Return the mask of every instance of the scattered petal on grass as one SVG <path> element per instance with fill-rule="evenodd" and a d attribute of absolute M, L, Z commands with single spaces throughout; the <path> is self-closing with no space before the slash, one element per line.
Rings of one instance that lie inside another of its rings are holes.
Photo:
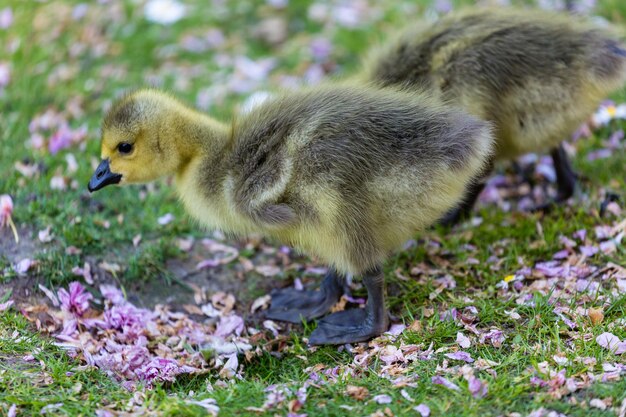
<path fill-rule="evenodd" d="M 388 334 L 392 336 L 399 336 L 406 328 L 407 327 L 403 324 L 397 323 L 399 324 L 392 324 L 389 329 L 385 334 Z"/>
<path fill-rule="evenodd" d="M 184 400 L 188 404 L 199 406 L 203 408 L 210 414 L 213 416 L 217 416 L 219 412 L 219 408 L 215 399 L 209 398 L 201 400 Z"/>
<path fill-rule="evenodd" d="M 2 92 L 4 88 L 8 85 L 11 79 L 11 72 L 9 63 L 5 62 L 0 62 L 0 93 Z"/>
<path fill-rule="evenodd" d="M 379 404 L 388 404 L 392 402 L 392 397 L 386 394 L 381 394 L 373 397 L 373 401 L 374 401 Z"/>
<path fill-rule="evenodd" d="M 77 316 L 82 316 L 89 308 L 89 302 L 93 297 L 89 292 L 85 291 L 84 287 L 78 282 L 75 281 L 69 284 L 69 292 L 64 289 L 60 289 L 57 294 L 63 310 L 67 311 L 76 315 Z"/>
<path fill-rule="evenodd" d="M 164 25 L 169 25 L 178 21 L 184 17 L 186 12 L 185 6 L 181 3 L 175 0 L 149 0 L 144 7 L 144 12 L 147 20 Z"/>
<path fill-rule="evenodd" d="M 89 263 L 85 262 L 82 268 L 78 267 L 73 267 L 71 272 L 75 275 L 82 276 L 85 280 L 86 284 L 93 285 L 94 281 L 91 272 L 91 268 Z"/>
<path fill-rule="evenodd" d="M 52 403 L 54 404 L 49 404 L 41 408 L 40 413 L 41 415 L 45 415 L 51 413 L 53 414 L 51 415 L 57 414 L 56 411 L 57 410 L 64 406 L 64 403 Z"/>
<path fill-rule="evenodd" d="M 414 402 L 415 401 L 408 393 L 405 389 L 402 389 L 400 392 L 403 398 L 410 402 Z"/>
<path fill-rule="evenodd" d="M 2 312 L 8 310 L 14 303 L 14 301 L 13 300 L 9 300 L 3 303 L 0 303 L 0 312 Z"/>
<path fill-rule="evenodd" d="M 126 303 L 126 300 L 124 296 L 123 292 L 116 287 L 111 285 L 100 285 L 100 291 L 103 297 L 108 300 L 115 305 L 122 305 Z"/>
<path fill-rule="evenodd" d="M 48 243 L 52 241 L 54 237 L 54 236 L 51 232 L 51 226 L 46 227 L 48 228 L 39 231 L 38 234 L 39 241 L 43 243 Z"/>
<path fill-rule="evenodd" d="M 421 417 L 429 417 L 431 412 L 430 408 L 425 404 L 422 403 L 417 406 L 413 408 L 413 409 L 421 415 Z"/>
<path fill-rule="evenodd" d="M 251 306 L 250 311 L 252 313 L 253 313 L 260 309 L 266 309 L 270 306 L 271 296 L 268 294 L 255 299 Z"/>
<path fill-rule="evenodd" d="M 36 263 L 37 262 L 27 258 L 20 260 L 13 268 L 15 272 L 19 275 L 25 275 L 31 267 L 33 267 Z"/>
<path fill-rule="evenodd" d="M 159 225 L 164 226 L 168 224 L 174 220 L 174 216 L 170 213 L 168 213 L 158 218 L 157 221 Z"/>
<path fill-rule="evenodd" d="M 457 352 L 445 354 L 445 356 L 451 359 L 464 361 L 468 363 L 470 363 L 474 362 L 474 360 L 469 353 L 462 351 L 457 351 Z"/>
<path fill-rule="evenodd" d="M 0 10 L 0 29 L 5 30 L 9 28 L 12 25 L 13 21 L 13 13 L 11 7 L 5 7 L 4 9 Z"/>
<path fill-rule="evenodd" d="M 240 335 L 244 327 L 244 323 L 243 319 L 239 316 L 234 314 L 227 316 L 222 316 L 220 322 L 215 331 L 215 335 L 221 337 L 225 337 L 234 334 L 238 336 Z"/>
<path fill-rule="evenodd" d="M 459 391 L 460 387 L 457 385 L 453 383 L 444 377 L 440 376 L 433 376 L 431 380 L 432 383 L 438 385 L 442 385 L 449 389 L 456 390 L 454 391 Z"/>
<path fill-rule="evenodd" d="M 14 207 L 12 198 L 9 195 L 5 194 L 0 196 L 0 228 L 5 227 L 10 227 L 14 235 L 15 242 L 19 244 L 19 236 L 15 225 L 12 219 L 12 215 Z"/>
<path fill-rule="evenodd" d="M 612 333 L 606 332 L 596 337 L 596 342 L 601 346 L 607 349 L 612 351 L 616 351 L 620 343 L 620 339 Z"/>
<path fill-rule="evenodd" d="M 380 358 L 385 364 L 389 365 L 396 362 L 405 362 L 406 360 L 402 351 L 395 346 L 389 345 L 384 347 L 381 351 Z"/>
<path fill-rule="evenodd" d="M 468 388 L 470 392 L 474 398 L 482 398 L 487 394 L 488 390 L 487 383 L 480 380 L 472 375 L 470 375 L 468 379 Z"/>
<path fill-rule="evenodd" d="M 604 401 L 598 398 L 594 398 L 590 400 L 589 405 L 594 408 L 596 408 L 602 410 L 606 410 L 608 406 Z"/>
<path fill-rule="evenodd" d="M 204 239 L 202 242 L 203 246 L 210 252 L 216 254 L 214 258 L 205 260 L 200 262 L 196 265 L 196 269 L 209 268 L 227 264 L 235 260 L 239 256 L 239 252 L 236 248 L 219 243 L 209 239 Z"/>
<path fill-rule="evenodd" d="M 256 267 L 255 266 L 255 271 L 266 277 L 272 277 L 276 275 L 280 274 L 281 270 L 279 267 L 271 265 L 260 265 Z"/>
<path fill-rule="evenodd" d="M 462 332 L 458 332 L 457 335 L 456 341 L 458 345 L 462 348 L 466 348 L 465 349 L 470 347 L 471 343 L 470 339 L 463 334 Z"/>
<path fill-rule="evenodd" d="M 39 284 L 38 287 L 51 301 L 53 305 L 53 306 L 58 307 L 60 304 L 59 300 L 54 292 L 47 288 L 41 284 Z"/>

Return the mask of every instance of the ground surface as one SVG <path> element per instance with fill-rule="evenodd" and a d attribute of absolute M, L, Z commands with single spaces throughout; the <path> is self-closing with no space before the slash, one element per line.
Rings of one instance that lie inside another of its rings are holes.
<path fill-rule="evenodd" d="M 254 92 L 319 81 L 326 76 L 348 74 L 358 68 L 358 56 L 387 32 L 422 15 L 435 16 L 461 4 L 453 3 L 283 0 L 188 2 L 185 16 L 169 25 L 157 21 L 177 17 L 176 8 L 150 15 L 142 2 L 16 2 L 0 5 L 0 194 L 10 194 L 20 241 L 17 245 L 8 226 L 0 230 L 0 415 L 8 415 L 248 415 L 332 416 L 339 415 L 444 415 L 623 416 L 626 412 L 626 321 L 626 251 L 623 244 L 626 167 L 622 121 L 613 121 L 567 149 L 575 153 L 574 166 L 584 176 L 577 198 L 547 215 L 531 214 L 523 210 L 553 192 L 550 161 L 526 159 L 516 168 L 501 167 L 470 222 L 451 230 L 434 230 L 416 237 L 385 267 L 396 332 L 363 345 L 309 349 L 305 340 L 315 326 L 287 326 L 263 320 L 262 309 L 271 288 L 319 282 L 324 266 L 255 237 L 239 242 L 198 229 L 183 213 L 167 181 L 143 187 L 110 188 L 90 196 L 85 186 L 98 159 L 99 121 L 112 99 L 131 88 L 150 84 L 164 89 L 224 120 Z M 582 11 L 603 17 L 623 26 L 626 22 L 626 9 L 621 0 L 609 0 Z M 621 198 L 600 216 L 600 207 L 611 193 Z M 67 298 L 57 292 L 77 280 L 86 288 L 72 287 Z M 124 290 L 128 302 L 121 299 L 104 283 Z M 353 303 L 365 293 L 355 281 Z M 611 97 L 618 103 L 626 101 L 625 91 Z M 540 1 L 541 7 L 554 7 L 551 1 Z"/>

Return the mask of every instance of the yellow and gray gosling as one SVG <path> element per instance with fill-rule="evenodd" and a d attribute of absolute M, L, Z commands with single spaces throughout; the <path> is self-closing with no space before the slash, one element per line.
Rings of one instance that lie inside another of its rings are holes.
<path fill-rule="evenodd" d="M 293 292 L 288 290 L 275 294 L 268 317 L 297 322 L 324 316 L 341 295 L 340 277 L 348 273 L 361 276 L 369 294 L 366 308 L 334 313 L 321 320 L 309 339 L 311 344 L 339 344 L 363 341 L 380 334 L 388 328 L 388 314 L 385 306 L 383 264 L 389 254 L 417 232 L 431 225 L 458 203 L 470 181 L 483 169 L 490 156 L 492 140 L 488 124 L 420 93 L 333 84 L 295 92 L 285 92 L 236 119 L 232 124 L 224 124 L 182 104 L 170 96 L 156 90 L 140 90 L 118 101 L 106 115 L 102 128 L 101 163 L 88 184 L 91 192 L 110 184 L 144 183 L 165 176 L 174 176 L 176 190 L 187 211 L 204 226 L 242 235 L 255 232 L 291 245 L 319 258 L 332 267 L 320 291 Z"/>
<path fill-rule="evenodd" d="M 359 81 L 385 87 L 389 86 L 430 91 L 446 102 L 457 105 L 480 119 L 492 122 L 494 126 L 494 160 L 511 159 L 530 152 L 551 152 L 557 177 L 558 193 L 555 202 L 563 202 L 573 195 L 577 178 L 560 143 L 588 118 L 604 97 L 623 86 L 626 81 L 626 48 L 611 29 L 598 26 L 586 19 L 561 13 L 515 9 L 479 9 L 470 11 L 450 14 L 433 24 L 417 24 L 399 33 L 394 40 L 383 44 L 367 58 L 364 71 L 356 77 Z M 471 184 L 463 204 L 447 216 L 446 222 L 451 223 L 468 214 L 484 185 L 483 180 Z"/>

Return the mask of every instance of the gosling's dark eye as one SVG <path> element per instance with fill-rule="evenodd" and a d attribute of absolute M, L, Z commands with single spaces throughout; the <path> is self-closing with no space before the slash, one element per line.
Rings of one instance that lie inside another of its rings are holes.
<path fill-rule="evenodd" d="M 129 143 L 127 143 L 123 142 L 118 145 L 118 149 L 120 153 L 125 154 L 129 154 L 132 150 L 132 145 Z"/>

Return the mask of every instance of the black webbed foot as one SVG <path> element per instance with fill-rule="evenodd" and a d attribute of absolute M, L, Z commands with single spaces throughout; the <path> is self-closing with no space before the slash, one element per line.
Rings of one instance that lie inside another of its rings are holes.
<path fill-rule="evenodd" d="M 388 320 L 376 321 L 372 315 L 369 315 L 366 309 L 357 308 L 355 309 L 347 310 L 334 313 L 318 321 L 318 326 L 312 333 L 309 339 L 309 343 L 313 345 L 328 344 L 339 344 L 354 343 L 368 340 L 381 334 L 388 329 Z"/>
<path fill-rule="evenodd" d="M 540 212 L 547 213 L 573 196 L 576 186 L 578 176 L 572 168 L 567 155 L 561 143 L 558 147 L 552 149 L 551 154 L 553 161 L 556 176 L 557 186 L 557 196 L 552 200 L 537 206 L 532 209 L 532 212 Z"/>
<path fill-rule="evenodd" d="M 313 345 L 354 343 L 368 340 L 381 334 L 388 329 L 389 319 L 385 305 L 384 288 L 384 275 L 379 267 L 365 275 L 363 281 L 368 291 L 368 300 L 364 309 L 355 309 L 338 312 L 330 315 L 320 320 L 317 327 L 312 333 L 308 342 Z"/>
<path fill-rule="evenodd" d="M 344 291 L 343 281 L 345 280 L 334 271 L 330 271 L 325 277 L 319 290 L 307 290 L 301 291 L 291 288 L 279 290 L 274 290 L 271 295 L 272 299 L 270 308 L 266 311 L 266 317 L 273 320 L 284 321 L 294 323 L 301 323 L 302 320 L 309 321 L 321 317 L 327 313 L 340 298 Z"/>

